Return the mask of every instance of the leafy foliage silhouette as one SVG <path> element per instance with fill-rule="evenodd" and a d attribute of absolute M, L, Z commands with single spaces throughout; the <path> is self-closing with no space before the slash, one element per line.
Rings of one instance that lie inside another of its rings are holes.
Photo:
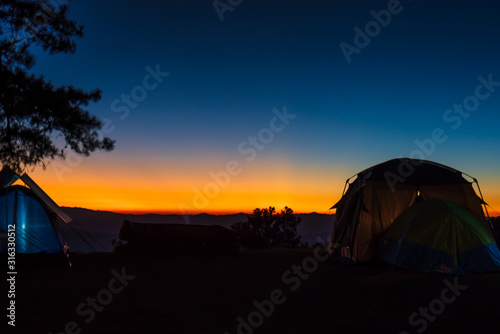
<path fill-rule="evenodd" d="M 293 248 L 298 246 L 300 242 L 300 237 L 298 234 L 297 227 L 300 222 L 300 218 L 294 215 L 291 208 L 286 207 L 278 213 L 275 208 L 270 206 L 269 208 L 260 209 L 256 208 L 252 215 L 248 215 L 248 221 L 235 223 L 230 227 L 236 232 L 238 240 L 245 248 L 253 249 L 268 248 Z"/>
<path fill-rule="evenodd" d="M 96 150 L 111 151 L 114 147 L 114 141 L 106 137 L 100 139 L 99 131 L 103 123 L 83 108 L 91 102 L 97 102 L 101 97 L 101 91 L 97 89 L 87 92 L 69 85 L 56 87 L 42 76 L 33 75 L 28 72 L 35 65 L 34 48 L 40 48 L 50 54 L 61 53 L 73 53 L 77 50 L 73 37 L 83 37 L 83 26 L 67 18 L 68 5 L 49 1 L 23 0 L 19 1 L 7 0 L 0 3 L 0 162 L 19 172 L 27 167 L 40 165 L 45 169 L 45 161 L 57 157 L 65 158 L 69 149 L 81 155 L 87 156 Z M 64 144 L 58 146 L 55 141 L 62 137 Z"/>

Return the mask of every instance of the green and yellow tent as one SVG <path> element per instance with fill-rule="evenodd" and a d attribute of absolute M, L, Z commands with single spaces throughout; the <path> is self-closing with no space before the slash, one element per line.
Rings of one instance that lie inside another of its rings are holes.
<path fill-rule="evenodd" d="M 395 265 L 427 272 L 443 272 L 453 274 L 463 274 L 471 272 L 483 272 L 500 270 L 500 252 L 491 231 L 468 209 L 450 201 L 438 198 L 434 198 L 418 202 L 399 215 L 383 234 L 378 243 L 378 258 Z"/>
<path fill-rule="evenodd" d="M 385 231 L 402 212 L 412 206 L 420 200 L 439 198 L 458 204 L 468 209 L 486 229 L 490 228 L 483 209 L 484 202 L 476 179 L 454 168 L 431 161 L 406 158 L 399 158 L 384 162 L 368 168 L 354 175 L 346 181 L 342 197 L 332 208 L 337 209 L 329 247 L 332 256 L 342 262 L 353 263 L 362 263 L 377 258 L 377 241 Z M 480 196 L 475 193 L 474 184 Z"/>

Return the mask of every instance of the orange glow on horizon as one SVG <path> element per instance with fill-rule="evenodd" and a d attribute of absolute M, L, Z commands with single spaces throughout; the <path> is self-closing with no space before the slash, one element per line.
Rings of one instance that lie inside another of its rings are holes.
<path fill-rule="evenodd" d="M 132 173 L 128 171 L 117 171 L 106 173 L 93 172 L 81 169 L 64 175 L 62 182 L 48 169 L 44 171 L 36 171 L 30 175 L 60 206 L 85 208 L 95 210 L 125 213 L 192 214 L 208 213 L 213 214 L 251 213 L 256 208 L 262 208 L 273 206 L 279 211 L 287 206 L 293 209 L 295 213 L 309 213 L 314 212 L 331 214 L 335 212 L 328 209 L 340 198 L 340 192 L 345 181 L 339 178 L 339 187 L 333 182 L 325 185 L 324 179 L 332 179 L 331 171 L 323 170 L 323 176 L 310 173 L 311 177 L 301 179 L 299 175 L 304 171 L 294 171 L 280 163 L 279 167 L 269 174 L 270 167 L 256 166 L 232 178 L 224 185 L 220 179 L 218 184 L 208 173 L 199 173 L 192 176 L 179 177 L 182 171 L 175 169 L 168 171 L 163 171 L 162 175 L 174 175 L 174 177 L 154 177 L 146 173 Z"/>
<path fill-rule="evenodd" d="M 219 185 L 210 174 L 211 170 L 215 172 L 224 164 L 210 163 L 209 168 L 205 165 L 192 166 L 185 170 L 182 164 L 170 164 L 170 169 L 166 170 L 154 166 L 145 170 L 133 166 L 133 162 L 118 170 L 95 163 L 79 167 L 62 175 L 57 175 L 49 166 L 46 171 L 37 170 L 30 175 L 58 205 L 121 213 L 142 214 L 150 213 L 163 214 L 195 214 L 206 213 L 218 215 L 242 213 L 251 214 L 255 208 L 265 208 L 273 205 L 278 212 L 286 206 L 290 207 L 296 213 L 316 213 L 333 214 L 335 210 L 329 210 L 341 197 L 346 178 L 352 175 L 352 169 L 346 167 L 335 169 L 319 166 L 313 166 L 281 160 L 246 166 L 240 174 L 232 177 L 226 183 L 218 179 Z M 489 205 L 488 210 L 490 216 L 500 216 L 500 180 L 486 176 L 479 181 L 485 200 Z"/>
<path fill-rule="evenodd" d="M 95 211 L 104 211 L 122 214 L 141 215 L 151 214 L 166 215 L 180 215 L 179 211 L 170 211 L 162 209 L 142 210 L 99 210 L 95 209 Z M 215 211 L 211 211 L 207 210 L 206 212 L 200 213 L 193 213 L 192 215 L 202 214 L 221 215 L 227 215 L 240 214 L 242 213 L 248 215 L 252 214 L 254 209 L 247 211 L 239 210 Z M 294 214 L 309 214 L 314 213 L 331 215 L 335 214 L 335 210 L 332 210 L 325 212 L 307 211 L 303 212 L 295 211 L 294 209 Z M 284 208 L 279 208 L 275 207 L 276 211 L 279 212 Z"/>

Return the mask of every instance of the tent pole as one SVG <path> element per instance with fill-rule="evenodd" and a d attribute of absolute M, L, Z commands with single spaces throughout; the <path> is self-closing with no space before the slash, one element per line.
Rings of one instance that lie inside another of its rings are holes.
<path fill-rule="evenodd" d="M 349 179 L 347 180 L 346 180 L 342 194 L 341 198 L 343 196 L 344 196 L 346 189 L 346 188 L 348 184 Z"/>
<path fill-rule="evenodd" d="M 480 187 L 478 183 L 477 179 L 473 178 L 473 179 L 477 186 L 481 199 L 483 202 L 483 203 L 487 203 L 484 200 Z M 484 204 L 483 205 L 486 212 L 487 218 L 490 218 L 489 215 L 487 208 L 488 207 Z"/>
<path fill-rule="evenodd" d="M 495 236 L 495 231 L 489 215 L 489 213 L 487 208 L 487 204 L 483 204 L 484 210 L 485 210 L 487 219 L 490 229 L 494 236 Z M 485 203 L 480 187 L 478 182 L 477 179 L 473 178 L 474 182 L 475 182 L 479 192 L 482 202 Z"/>

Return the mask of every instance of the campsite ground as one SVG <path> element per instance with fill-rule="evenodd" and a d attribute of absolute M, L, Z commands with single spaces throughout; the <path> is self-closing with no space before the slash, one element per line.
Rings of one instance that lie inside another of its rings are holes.
<path fill-rule="evenodd" d="M 403 331 L 410 333 L 460 333 L 497 331 L 499 326 L 500 273 L 471 275 L 460 277 L 421 273 L 393 268 L 381 264 L 347 267 L 322 260 L 321 255 L 310 250 L 270 250 L 248 252 L 234 256 L 129 256 L 106 253 L 84 254 L 73 256 L 73 268 L 34 266 L 19 268 L 16 284 L 16 328 L 18 333 L 258 333 L 399 333 Z M 238 317 L 245 319 L 246 325 L 238 325 Z M 409 322 L 409 318 L 414 312 L 414 327 Z"/>

